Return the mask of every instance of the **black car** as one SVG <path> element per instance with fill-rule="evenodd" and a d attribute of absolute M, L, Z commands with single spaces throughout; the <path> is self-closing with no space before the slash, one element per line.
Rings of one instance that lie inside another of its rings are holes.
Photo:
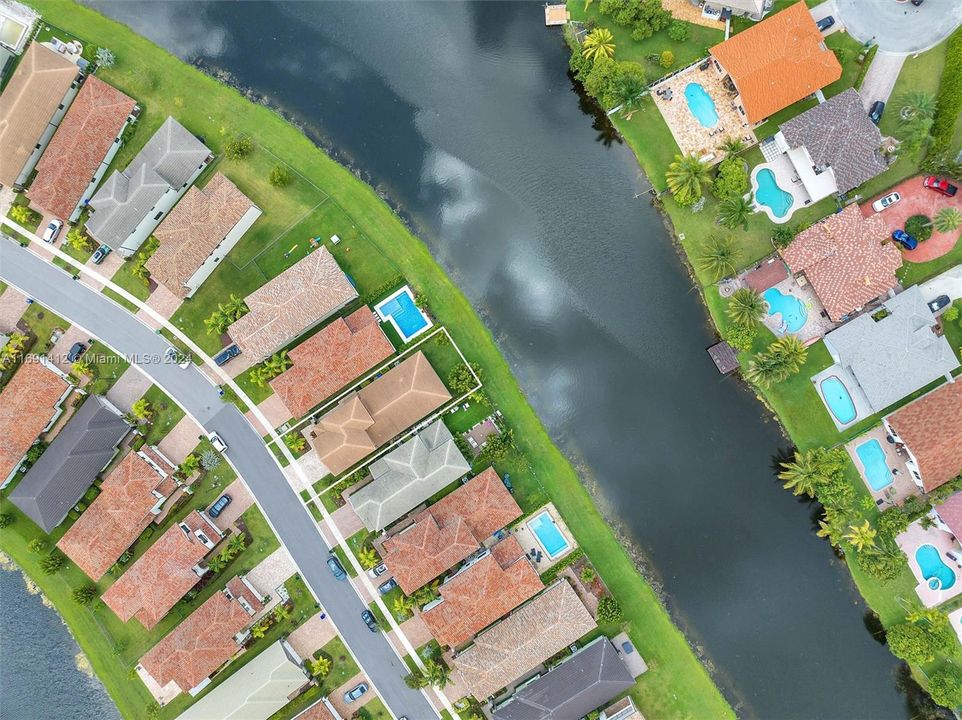
<path fill-rule="evenodd" d="M 949 305 L 951 301 L 950 296 L 943 294 L 928 303 L 928 306 L 933 315 Z"/>
<path fill-rule="evenodd" d="M 925 0 L 911 0 L 911 4 L 914 6 L 918 7 L 922 5 L 924 1 Z"/>
<path fill-rule="evenodd" d="M 222 366 L 241 353 L 240 349 L 235 343 L 223 350 L 213 358 L 214 362 L 219 366 Z"/>
<path fill-rule="evenodd" d="M 819 20 L 816 24 L 818 30 L 823 32 L 832 27 L 835 23 L 833 16 L 827 16 Z"/>
<path fill-rule="evenodd" d="M 370 610 L 364 610 L 361 614 L 361 618 L 367 626 L 372 632 L 379 632 L 379 627 L 376 618 Z"/>
<path fill-rule="evenodd" d="M 885 104 L 883 101 L 875 101 L 872 105 L 869 112 L 869 118 L 874 124 L 878 125 L 884 112 Z"/>
<path fill-rule="evenodd" d="M 398 584 L 396 580 L 392 577 L 387 581 L 378 586 L 378 590 L 381 595 L 385 595 L 395 588 Z"/>
<path fill-rule="evenodd" d="M 217 518 L 226 507 L 231 503 L 232 499 L 230 495 L 224 493 L 216 502 L 212 504 L 208 510 L 208 516 L 212 518 Z"/>
<path fill-rule="evenodd" d="M 67 360 L 72 363 L 78 361 L 87 349 L 85 344 L 78 342 L 72 346 L 67 355 Z"/>

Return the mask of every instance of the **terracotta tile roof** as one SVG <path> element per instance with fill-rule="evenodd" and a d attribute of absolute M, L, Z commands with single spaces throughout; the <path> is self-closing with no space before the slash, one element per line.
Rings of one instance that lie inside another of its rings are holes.
<path fill-rule="evenodd" d="M 327 708 L 322 701 L 318 700 L 315 704 L 310 707 L 299 714 L 295 716 L 295 720 L 335 720 L 335 718 Z"/>
<path fill-rule="evenodd" d="M 185 284 L 251 208 L 255 207 L 252 201 L 221 173 L 216 173 L 202 190 L 193 185 L 155 231 L 154 235 L 161 244 L 146 264 L 152 277 L 181 298 L 188 294 Z"/>
<path fill-rule="evenodd" d="M 323 416 L 306 435 L 324 464 L 334 474 L 340 473 L 448 401 L 452 397 L 423 353 L 418 351 L 377 379 L 341 400 L 335 408 Z"/>
<path fill-rule="evenodd" d="M 732 78 L 739 92 L 747 117 L 753 123 L 759 122 L 840 78 L 842 69 L 832 50 L 828 48 L 805 3 L 800 2 L 771 16 L 710 49 L 712 55 Z"/>
<path fill-rule="evenodd" d="M 260 359 L 268 356 L 357 297 L 358 293 L 326 247 L 321 247 L 244 298 L 250 312 L 231 325 L 228 332 L 243 352 Z"/>
<path fill-rule="evenodd" d="M 928 492 L 946 483 L 962 473 L 962 378 L 942 386 L 891 414 L 888 418 L 889 425 L 894 429 L 918 463 L 925 491 Z"/>
<path fill-rule="evenodd" d="M 178 523 L 171 527 L 110 587 L 102 594 L 102 599 L 121 620 L 126 622 L 135 616 L 148 630 L 153 628 L 200 578 L 192 569 L 208 554 L 209 549 L 191 533 L 186 534 Z M 195 510 L 183 520 L 191 530 L 202 529 L 214 543 L 219 540 L 212 527 Z"/>
<path fill-rule="evenodd" d="M 183 692 L 191 690 L 232 658 L 240 649 L 233 637 L 251 624 L 252 616 L 236 599 L 242 596 L 255 612 L 264 606 L 239 577 L 234 577 L 227 586 L 234 598 L 221 591 L 214 594 L 140 659 L 139 663 L 161 687 L 173 682 Z"/>
<path fill-rule="evenodd" d="M 962 538 L 962 492 L 956 492 L 940 504 L 935 506 L 934 508 L 943 521 L 957 538 Z"/>
<path fill-rule="evenodd" d="M 131 452 L 106 476 L 101 488 L 101 493 L 59 541 L 56 545 L 93 580 L 99 580 L 151 522 L 155 516 L 149 511 L 160 499 L 153 494 L 165 481 L 165 476 L 161 475 L 136 452 Z M 168 466 L 164 471 L 172 473 L 174 468 Z"/>
<path fill-rule="evenodd" d="M 442 646 L 457 647 L 465 643 L 486 627 L 539 592 L 544 586 L 515 537 L 508 537 L 493 547 L 491 553 L 458 573 L 439 588 L 442 602 L 425 610 L 421 616 L 433 635 Z"/>
<path fill-rule="evenodd" d="M 743 278 L 744 282 L 752 289 L 758 293 L 762 293 L 766 290 L 776 285 L 789 276 L 785 263 L 777 257 L 770 262 L 765 262 L 757 268 L 746 273 Z"/>
<path fill-rule="evenodd" d="M 878 214 L 864 219 L 856 203 L 802 231 L 789 246 L 779 251 L 793 273 L 804 272 L 831 319 L 837 322 L 853 311 L 887 292 L 898 284 L 895 272 L 902 266 L 902 254 L 889 240 L 884 220 Z"/>
<path fill-rule="evenodd" d="M 133 99 L 94 76 L 90 76 L 86 80 L 37 166 L 37 175 L 30 186 L 29 197 L 35 205 L 62 219 L 68 219 L 81 200 L 92 178 L 100 166 L 136 104 Z"/>
<path fill-rule="evenodd" d="M 77 66 L 58 54 L 34 41 L 27 49 L 13 76 L 0 97 L 0 183 L 8 187 L 13 185 L 79 72 Z"/>
<path fill-rule="evenodd" d="M 288 356 L 293 364 L 290 369 L 269 382 L 296 419 L 301 417 L 328 397 L 392 355 L 395 349 L 383 332 L 375 314 L 366 305 L 344 319 L 337 318 L 313 336 L 290 351 Z"/>
<path fill-rule="evenodd" d="M 54 415 L 55 406 L 70 386 L 65 380 L 31 356 L 20 367 L 0 394 L 0 480 L 5 479 L 14 469 Z"/>
<path fill-rule="evenodd" d="M 453 661 L 473 696 L 482 701 L 594 629 L 596 623 L 567 580 L 562 579 L 500 622 L 476 637 L 472 645 L 454 657 Z"/>
<path fill-rule="evenodd" d="M 493 468 L 489 468 L 419 514 L 414 524 L 400 533 L 384 540 L 382 558 L 406 594 L 410 594 L 480 548 L 482 541 L 520 516 L 522 512 Z"/>

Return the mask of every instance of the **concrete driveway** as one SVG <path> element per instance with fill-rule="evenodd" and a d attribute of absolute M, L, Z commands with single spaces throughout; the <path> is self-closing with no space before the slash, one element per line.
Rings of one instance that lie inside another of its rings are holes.
<path fill-rule="evenodd" d="M 907 56 L 879 51 L 875 55 L 869 68 L 866 73 L 859 92 L 864 108 L 867 114 L 873 103 L 877 101 L 888 102 L 904 63 Z M 890 113 L 899 111 L 896 107 L 891 107 L 886 111 Z"/>
<path fill-rule="evenodd" d="M 898 2 L 894 0 L 836 0 L 838 14 L 850 34 L 859 41 L 864 42 L 874 39 L 881 51 L 904 55 L 922 52 L 940 43 L 957 27 L 962 23 L 962 0 L 926 0 L 919 8 L 908 2 Z"/>
<path fill-rule="evenodd" d="M 925 301 L 930 302 L 941 295 L 948 295 L 953 302 L 962 298 L 962 263 L 950 269 L 919 286 Z"/>
<path fill-rule="evenodd" d="M 827 1 L 809 9 L 814 20 L 817 22 L 828 16 L 832 16 L 835 21 L 834 25 L 822 32 L 823 36 L 827 36 L 843 29 L 844 26 L 839 16 L 835 0 L 825 0 Z"/>

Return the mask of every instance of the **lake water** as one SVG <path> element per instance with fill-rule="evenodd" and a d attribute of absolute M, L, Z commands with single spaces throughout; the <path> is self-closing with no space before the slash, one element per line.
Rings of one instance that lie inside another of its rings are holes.
<path fill-rule="evenodd" d="M 674 617 L 712 662 L 718 683 L 744 715 L 768 718 L 901 718 L 907 713 L 893 680 L 894 658 L 866 632 L 862 603 L 845 568 L 813 533 L 812 509 L 781 488 L 773 476 L 774 457 L 788 445 L 753 397 L 736 379 L 719 377 L 704 349 L 715 340 L 701 303 L 659 217 L 644 194 L 647 184 L 629 150 L 612 139 L 572 89 L 561 31 L 544 28 L 541 3 L 199 3 L 94 3 L 178 55 L 225 72 L 295 118 L 313 138 L 365 174 L 398 207 L 483 315 L 549 432 L 618 515 L 661 579 Z"/>

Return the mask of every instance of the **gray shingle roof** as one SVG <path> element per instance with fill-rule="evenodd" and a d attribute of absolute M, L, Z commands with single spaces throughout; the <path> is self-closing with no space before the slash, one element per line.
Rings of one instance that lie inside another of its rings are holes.
<path fill-rule="evenodd" d="M 123 172 L 115 170 L 88 203 L 94 210 L 86 224 L 87 231 L 98 241 L 117 250 L 168 189 L 180 189 L 212 152 L 173 118 L 169 116 Z"/>
<path fill-rule="evenodd" d="M 63 521 L 69 511 L 80 499 L 114 454 L 118 444 L 131 427 L 113 408 L 98 396 L 88 398 L 57 436 L 49 447 L 10 494 L 10 500 L 46 532 L 50 532 Z"/>
<path fill-rule="evenodd" d="M 882 140 L 879 129 L 872 123 L 864 109 L 858 91 L 850 89 L 780 125 L 779 128 L 792 148 L 805 146 L 817 167 L 830 166 L 834 173 L 838 191 L 844 194 L 884 171 L 887 167 L 879 148 Z"/>
<path fill-rule="evenodd" d="M 933 331 L 935 320 L 926 303 L 918 286 L 913 286 L 883 304 L 889 315 L 876 321 L 871 312 L 863 314 L 825 336 L 825 344 L 840 364 L 852 373 L 875 412 L 880 411 L 958 367 L 960 363 L 946 338 L 937 336 Z"/>
<path fill-rule="evenodd" d="M 537 679 L 516 691 L 511 698 L 493 709 L 493 720 L 569 720 L 581 718 L 625 692 L 634 685 L 634 679 L 615 649 L 607 637 L 599 637 L 562 663 Z"/>

